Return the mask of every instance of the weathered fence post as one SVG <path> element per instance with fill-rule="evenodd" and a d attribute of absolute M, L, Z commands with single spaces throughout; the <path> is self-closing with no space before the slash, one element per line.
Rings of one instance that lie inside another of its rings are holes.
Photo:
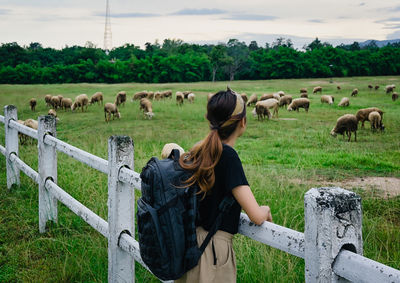
<path fill-rule="evenodd" d="M 334 274 L 332 267 L 334 260 L 342 248 L 362 255 L 363 251 L 362 230 L 362 221 L 361 198 L 354 193 L 340 188 L 330 187 L 332 188 L 314 188 L 308 191 L 305 196 L 305 278 L 307 283 L 316 282 L 346 282 L 348 281 Z"/>
<path fill-rule="evenodd" d="M 57 199 L 45 188 L 45 184 L 48 179 L 50 179 L 55 183 L 57 183 L 57 155 L 55 147 L 45 144 L 44 139 L 46 135 L 50 135 L 56 138 L 56 119 L 50 115 L 45 116 L 40 116 L 38 120 L 38 170 L 39 176 L 38 180 L 39 188 L 39 229 L 40 233 L 44 233 L 46 229 L 46 223 L 50 220 L 57 223 Z"/>
<path fill-rule="evenodd" d="M 133 238 L 135 233 L 134 226 L 134 203 L 135 199 L 134 194 L 134 189 L 128 184 L 119 181 L 119 172 L 122 167 L 126 167 L 134 171 L 134 161 L 133 142 L 131 138 L 127 136 L 111 136 L 108 142 L 108 166 L 109 170 L 108 181 L 108 222 L 109 226 L 108 249 L 108 282 L 135 282 L 135 274 L 134 261 L 133 257 L 123 250 L 118 246 L 119 238 L 122 233 L 129 233 Z"/>
<path fill-rule="evenodd" d="M 5 121 L 5 136 L 6 158 L 7 185 L 9 190 L 13 184 L 20 185 L 20 172 L 16 164 L 13 164 L 10 159 L 10 154 L 15 153 L 18 157 L 19 151 L 18 130 L 13 128 L 9 127 L 10 120 L 18 121 L 17 114 L 17 108 L 12 105 L 8 105 L 4 107 Z"/>

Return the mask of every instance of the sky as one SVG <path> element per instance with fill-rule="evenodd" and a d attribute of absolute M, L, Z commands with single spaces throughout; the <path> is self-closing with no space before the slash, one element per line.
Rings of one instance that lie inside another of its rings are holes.
<path fill-rule="evenodd" d="M 157 39 L 161 44 L 165 38 L 178 39 L 192 43 L 213 43 L 226 42 L 232 37 L 248 43 L 255 39 L 261 47 L 279 37 L 291 38 L 295 47 L 300 49 L 317 37 L 334 45 L 356 41 L 396 39 L 400 39 L 400 0 L 309 0 L 305 1 L 291 0 L 272 1 L 268 0 L 247 0 L 243 1 L 227 0 L 204 0 L 200 1 L 156 0 L 137 1 L 131 0 L 110 0 L 112 40 L 114 48 L 128 43 L 143 47 L 146 42 L 154 43 Z M 89 41 L 103 49 L 104 41 L 106 0 L 0 0 L 0 43 L 16 42 L 21 45 L 27 45 L 32 42 L 39 42 L 45 47 L 62 48 L 66 46 L 79 45 L 83 46 Z"/>

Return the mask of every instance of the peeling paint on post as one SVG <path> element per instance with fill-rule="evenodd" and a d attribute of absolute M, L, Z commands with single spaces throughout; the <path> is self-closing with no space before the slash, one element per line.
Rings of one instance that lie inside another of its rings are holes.
<path fill-rule="evenodd" d="M 340 188 L 330 187 L 332 188 L 314 188 L 308 191 L 305 196 L 305 278 L 307 283 L 316 282 L 346 282 L 348 281 L 336 275 L 333 270 L 332 266 L 335 259 L 342 248 L 349 250 L 361 255 L 363 251 L 362 230 L 362 221 L 361 198 L 354 193 Z"/>
<path fill-rule="evenodd" d="M 134 188 L 129 184 L 119 181 L 119 172 L 124 166 L 134 171 L 134 159 L 133 142 L 131 138 L 126 136 L 111 136 L 108 142 L 108 168 L 109 172 L 108 179 L 108 223 L 109 227 L 108 248 L 108 282 L 134 282 L 135 278 L 134 259 L 130 254 L 121 249 L 118 245 L 121 234 L 128 233 L 133 237 L 135 232 L 134 227 L 134 204 L 135 200 L 134 193 Z"/>
<path fill-rule="evenodd" d="M 4 107 L 5 121 L 5 137 L 6 159 L 7 185 L 8 190 L 15 184 L 20 186 L 20 173 L 19 169 L 15 163 L 10 160 L 10 154 L 15 153 L 18 157 L 19 151 L 18 130 L 14 129 L 9 126 L 10 120 L 18 121 L 17 112 L 17 108 L 12 105 L 8 105 Z"/>
<path fill-rule="evenodd" d="M 45 187 L 45 183 L 47 179 L 51 178 L 55 184 L 57 181 L 57 155 L 55 147 L 45 144 L 44 139 L 45 135 L 49 134 L 55 137 L 56 135 L 56 119 L 50 115 L 45 116 L 40 116 L 38 120 L 38 170 L 39 176 L 38 180 L 39 188 L 39 229 L 40 233 L 44 233 L 46 229 L 46 225 L 47 221 L 57 222 L 57 199 L 49 193 Z"/>

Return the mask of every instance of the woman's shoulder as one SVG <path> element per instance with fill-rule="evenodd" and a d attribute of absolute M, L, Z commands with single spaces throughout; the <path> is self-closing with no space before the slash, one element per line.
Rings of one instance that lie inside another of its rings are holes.
<path fill-rule="evenodd" d="M 223 149 L 222 156 L 225 158 L 235 158 L 233 159 L 239 158 L 238 154 L 237 153 L 234 148 L 233 148 L 230 146 L 226 144 L 223 144 Z"/>

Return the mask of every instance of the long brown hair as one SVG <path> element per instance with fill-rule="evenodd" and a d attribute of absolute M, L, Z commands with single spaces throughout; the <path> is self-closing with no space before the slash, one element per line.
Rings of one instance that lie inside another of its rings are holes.
<path fill-rule="evenodd" d="M 185 181 L 185 186 L 190 186 L 196 183 L 200 188 L 201 192 L 206 193 L 212 188 L 215 182 L 215 178 L 214 169 L 220 159 L 223 149 L 222 141 L 228 138 L 235 130 L 238 124 L 246 115 L 246 107 L 241 97 L 229 88 L 225 91 L 221 91 L 213 95 L 210 99 L 207 105 L 207 113 L 206 117 L 210 125 L 210 132 L 205 138 L 194 146 L 189 152 L 182 155 L 179 161 L 182 168 L 193 172 L 193 174 L 189 179 Z"/>

